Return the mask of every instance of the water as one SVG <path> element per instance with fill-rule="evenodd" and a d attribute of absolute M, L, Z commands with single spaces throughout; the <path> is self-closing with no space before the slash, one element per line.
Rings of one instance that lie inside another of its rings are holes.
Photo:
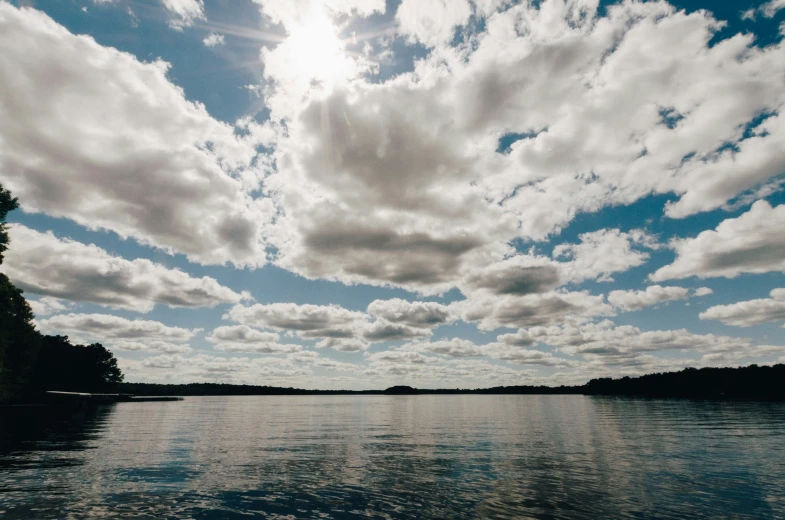
<path fill-rule="evenodd" d="M 81 518 L 95 516 L 133 518 L 440 518 L 785 518 L 785 404 L 659 401 L 572 396 L 347 396 L 193 397 L 181 402 L 125 403 L 44 417 L 42 411 L 0 412 L 0 518 Z"/>

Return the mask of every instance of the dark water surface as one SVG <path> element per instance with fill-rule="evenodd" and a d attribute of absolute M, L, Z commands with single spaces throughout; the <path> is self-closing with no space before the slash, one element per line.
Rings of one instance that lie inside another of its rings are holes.
<path fill-rule="evenodd" d="M 182 402 L 125 403 L 46 416 L 40 411 L 0 412 L 0 518 L 32 519 L 102 517 L 141 518 L 324 518 L 785 518 L 785 404 L 660 401 L 572 396 L 502 396 L 434 395 L 426 396 L 347 396 L 191 397 Z"/>

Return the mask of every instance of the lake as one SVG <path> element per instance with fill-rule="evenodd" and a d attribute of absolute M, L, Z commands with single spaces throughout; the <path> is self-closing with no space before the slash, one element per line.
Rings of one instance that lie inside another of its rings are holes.
<path fill-rule="evenodd" d="M 275 519 L 434 518 L 785 518 L 785 403 L 733 403 L 568 396 L 459 395 L 379 396 L 188 397 L 182 402 L 125 403 L 50 414 L 31 410 L 0 410 L 0 517 L 30 519 L 103 517 L 144 518 L 268 518 Z"/>

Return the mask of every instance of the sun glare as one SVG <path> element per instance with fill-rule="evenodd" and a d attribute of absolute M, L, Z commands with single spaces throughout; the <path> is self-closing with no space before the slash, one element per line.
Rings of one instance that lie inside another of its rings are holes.
<path fill-rule="evenodd" d="M 308 83 L 315 81 L 331 84 L 339 80 L 346 78 L 349 72 L 350 63 L 343 51 L 343 43 L 336 34 L 336 29 L 327 14 L 321 9 L 313 7 L 297 27 L 292 30 L 287 40 L 291 62 L 287 64 L 298 82 Z"/>

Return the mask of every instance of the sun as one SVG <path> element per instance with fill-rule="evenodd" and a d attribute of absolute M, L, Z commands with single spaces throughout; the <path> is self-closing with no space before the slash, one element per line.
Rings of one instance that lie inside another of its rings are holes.
<path fill-rule="evenodd" d="M 287 65 L 292 76 L 300 83 L 309 84 L 314 82 L 329 85 L 348 77 L 351 71 L 351 62 L 344 52 L 344 44 L 338 36 L 336 29 L 327 13 L 321 8 L 314 6 L 308 12 L 291 31 L 284 44 L 287 48 L 287 54 L 289 61 Z"/>

